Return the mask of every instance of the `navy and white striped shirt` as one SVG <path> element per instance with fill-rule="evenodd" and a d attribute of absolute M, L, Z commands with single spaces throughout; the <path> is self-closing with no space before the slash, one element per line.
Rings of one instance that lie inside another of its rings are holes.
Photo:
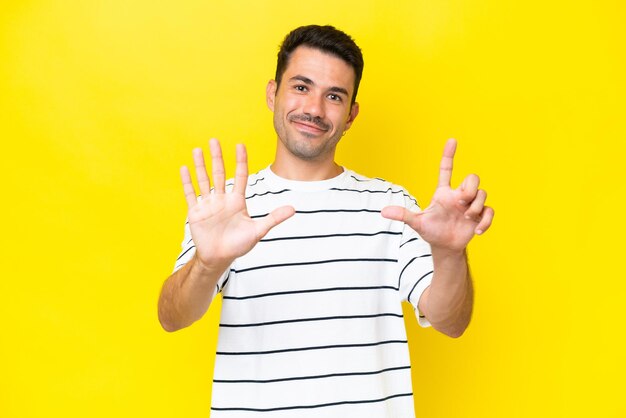
<path fill-rule="evenodd" d="M 260 218 L 283 204 L 296 208 L 295 215 L 273 229 L 247 254 L 237 259 L 218 281 L 216 292 L 222 292 L 223 300 L 213 383 L 211 416 L 215 418 L 263 417 L 396 418 L 414 417 L 409 353 L 401 303 L 408 300 L 416 310 L 419 298 L 431 281 L 433 269 L 430 247 L 415 231 L 401 222 L 383 218 L 379 212 L 387 205 L 399 205 L 418 211 L 417 202 L 402 188 L 380 179 L 368 179 L 349 170 L 330 180 L 307 182 L 285 180 L 267 168 L 249 177 L 246 198 L 249 215 Z M 183 266 L 195 252 L 189 229 L 186 225 L 182 251 L 174 270 Z M 419 317 L 420 326 L 430 326 L 424 318 Z"/>

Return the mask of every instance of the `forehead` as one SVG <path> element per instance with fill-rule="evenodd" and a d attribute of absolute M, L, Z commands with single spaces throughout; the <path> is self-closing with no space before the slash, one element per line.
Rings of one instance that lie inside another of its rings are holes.
<path fill-rule="evenodd" d="M 282 78 L 287 81 L 293 77 L 299 75 L 310 79 L 317 85 L 328 88 L 331 87 L 340 87 L 345 89 L 352 95 L 356 76 L 353 68 L 341 58 L 323 51 L 305 46 L 299 46 L 291 54 L 286 68 Z"/>

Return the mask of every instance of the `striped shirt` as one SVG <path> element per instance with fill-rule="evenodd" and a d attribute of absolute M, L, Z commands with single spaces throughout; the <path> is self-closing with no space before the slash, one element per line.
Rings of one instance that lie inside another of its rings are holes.
<path fill-rule="evenodd" d="M 295 215 L 273 229 L 247 254 L 235 260 L 218 282 L 214 293 L 222 292 L 223 299 L 213 383 L 211 414 L 212 418 L 361 417 L 414 418 L 409 354 L 401 302 L 408 301 L 416 310 L 421 294 L 431 282 L 433 267 L 430 247 L 417 233 L 404 223 L 383 218 L 379 212 L 387 205 L 397 205 L 418 211 L 417 202 L 402 188 L 380 179 L 370 179 L 348 170 L 329 180 L 310 182 L 286 180 L 275 175 L 269 167 L 249 177 L 246 193 L 248 211 L 251 217 L 262 217 L 281 205 L 292 205 L 296 210 Z M 195 250 L 187 224 L 182 250 L 174 270 L 188 262 Z M 418 315 L 419 324 L 424 327 L 430 324 Z"/>

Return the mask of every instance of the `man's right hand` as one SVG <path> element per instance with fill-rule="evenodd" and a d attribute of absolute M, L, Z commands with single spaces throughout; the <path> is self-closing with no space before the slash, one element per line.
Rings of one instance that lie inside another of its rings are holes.
<path fill-rule="evenodd" d="M 245 192 L 247 184 L 247 159 L 245 146 L 237 145 L 237 162 L 234 186 L 232 192 L 226 193 L 224 165 L 219 142 L 213 138 L 210 142 L 212 161 L 213 190 L 207 173 L 201 149 L 195 149 L 193 153 L 196 172 L 201 197 L 196 197 L 188 167 L 181 167 L 181 176 L 186 200 L 189 208 L 188 217 L 191 233 L 196 249 L 194 257 L 184 266 L 168 277 L 163 285 L 159 299 L 158 308 L 159 321 L 166 331 L 171 332 L 188 326 L 203 316 L 210 305 L 217 281 L 221 275 L 236 258 L 249 252 L 269 230 L 295 213 L 294 207 L 284 206 L 276 209 L 261 219 L 251 219 L 246 209 Z"/>
<path fill-rule="evenodd" d="M 227 194 L 225 190 L 225 173 L 220 144 L 216 139 L 210 139 L 210 148 L 212 163 L 213 190 L 206 168 L 202 150 L 198 148 L 193 150 L 193 158 L 201 197 L 197 196 L 191 181 L 190 172 L 186 166 L 181 167 L 181 177 L 185 196 L 189 210 L 188 219 L 192 238 L 196 247 L 196 260 L 206 269 L 224 271 L 236 258 L 249 252 L 267 233 L 270 229 L 292 216 L 296 211 L 290 206 L 279 207 L 263 218 L 251 219 L 246 209 L 245 192 L 248 178 L 247 155 L 244 144 L 238 144 L 236 151 L 236 168 L 233 191 Z"/>

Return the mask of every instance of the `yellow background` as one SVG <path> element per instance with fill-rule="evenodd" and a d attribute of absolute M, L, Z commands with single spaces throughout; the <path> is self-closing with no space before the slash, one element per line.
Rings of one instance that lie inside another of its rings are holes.
<path fill-rule="evenodd" d="M 217 302 L 198 324 L 173 334 L 162 331 L 156 318 L 157 297 L 179 251 L 186 211 L 178 175 L 179 165 L 191 163 L 191 149 L 220 137 L 231 170 L 235 142 L 247 142 L 252 170 L 264 168 L 273 157 L 275 138 L 264 100 L 265 82 L 273 77 L 278 44 L 289 30 L 304 23 L 332 24 L 352 34 L 364 51 L 366 66 L 359 96 L 361 113 L 340 147 L 339 162 L 358 171 L 405 185 L 426 205 L 435 186 L 440 153 L 447 137 L 459 139 L 454 179 L 455 185 L 469 172 L 478 172 L 497 214 L 491 231 L 471 242 L 470 253 L 476 288 L 476 305 L 472 324 L 464 336 L 456 341 L 408 320 L 417 417 L 626 417 L 625 379 L 623 238 L 626 232 L 622 203 L 625 183 L 626 9 L 621 1 L 565 2 L 481 0 L 453 1 L 333 1 L 301 2 L 4 0 L 0 9 L 0 117 L 2 200 L 2 277 L 0 281 L 0 417 L 208 417 L 219 308 Z"/>

